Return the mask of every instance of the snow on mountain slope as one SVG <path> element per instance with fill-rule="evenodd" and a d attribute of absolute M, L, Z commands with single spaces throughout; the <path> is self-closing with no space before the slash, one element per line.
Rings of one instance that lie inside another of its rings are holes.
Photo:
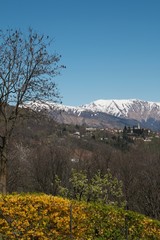
<path fill-rule="evenodd" d="M 81 107 L 86 110 L 90 110 L 94 112 L 103 112 L 108 113 L 115 116 L 119 116 L 123 115 L 127 116 L 127 114 L 128 110 L 132 103 L 132 100 L 98 100 L 88 104 L 87 104 Z"/>
<path fill-rule="evenodd" d="M 145 101 L 134 99 L 127 100 L 97 100 L 88 104 L 77 107 L 71 106 L 67 106 L 60 104 L 50 102 L 46 102 L 42 103 L 38 101 L 34 102 L 30 102 L 23 107 L 28 107 L 34 110 L 39 111 L 43 111 L 43 110 L 47 111 L 49 115 L 55 118 L 58 122 L 70 124 L 85 124 L 89 126 L 96 126 L 105 127 L 110 126 L 116 127 L 126 125 L 128 120 L 128 126 L 132 123 L 129 121 L 137 121 L 142 124 L 143 127 L 152 128 L 150 129 L 160 130 L 160 103 Z"/>
<path fill-rule="evenodd" d="M 68 106 L 51 102 L 45 102 L 43 103 L 39 101 L 31 102 L 25 105 L 37 111 L 45 110 L 43 109 L 50 111 L 59 110 L 71 113 L 80 115 L 82 112 L 86 112 L 87 111 L 95 113 L 100 112 L 109 114 L 117 117 L 130 118 L 135 116 L 135 118 L 139 117 L 141 119 L 145 119 L 151 115 L 159 116 L 160 118 L 160 103 L 145 101 L 134 99 L 131 99 L 127 100 L 97 100 L 88 104 L 77 107 L 72 106 Z"/>
<path fill-rule="evenodd" d="M 157 115 L 157 112 L 160 117 L 160 103 L 145 101 L 135 99 L 132 99 L 128 100 L 98 100 L 93 102 L 89 104 L 84 105 L 81 107 L 85 110 L 89 110 L 95 112 L 104 112 L 110 114 L 114 116 L 126 118 L 134 118 L 134 115 L 137 120 L 137 116 L 140 119 L 145 119 L 155 112 L 155 115 Z"/>

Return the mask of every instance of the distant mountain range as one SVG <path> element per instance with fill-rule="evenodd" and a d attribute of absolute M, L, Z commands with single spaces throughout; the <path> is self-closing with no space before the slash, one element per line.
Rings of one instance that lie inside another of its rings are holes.
<path fill-rule="evenodd" d="M 84 124 L 89 127 L 106 128 L 122 128 L 125 126 L 131 126 L 135 125 L 140 124 L 142 128 L 148 128 L 155 131 L 160 131 L 160 103 L 154 102 L 145 101 L 134 99 L 130 99 L 128 100 L 97 100 L 88 104 L 76 107 L 71 106 L 67 106 L 50 102 L 42 103 L 38 101 L 29 103 L 24 107 L 28 107 L 37 111 L 46 111 L 47 114 L 55 119 L 57 122 L 62 123 L 78 125 Z"/>

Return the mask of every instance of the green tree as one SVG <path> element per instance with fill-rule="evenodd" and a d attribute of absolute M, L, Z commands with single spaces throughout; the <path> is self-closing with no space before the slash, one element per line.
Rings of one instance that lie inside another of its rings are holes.
<path fill-rule="evenodd" d="M 82 200 L 87 201 L 96 202 L 100 202 L 105 204 L 124 205 L 124 203 L 122 200 L 123 196 L 122 191 L 122 182 L 117 180 L 117 178 L 113 177 L 109 169 L 108 169 L 107 173 L 103 175 L 98 169 L 97 173 L 90 180 L 87 178 L 87 174 L 83 171 L 79 171 L 79 172 L 74 169 L 73 168 L 72 172 L 70 180 L 69 180 L 71 184 L 69 188 L 64 188 L 61 184 L 60 180 L 56 181 L 59 186 L 59 194 L 66 197 L 66 196 L 80 201 Z"/>
<path fill-rule="evenodd" d="M 21 109 L 20 107 L 27 101 L 33 101 L 37 100 L 42 101 L 50 100 L 55 101 L 58 99 L 59 95 L 54 79 L 54 78 L 64 66 L 59 66 L 60 55 L 51 52 L 50 46 L 52 42 L 48 36 L 39 34 L 31 29 L 30 28 L 26 35 L 19 30 L 12 30 L 0 31 L 0 193 L 6 193 L 7 160 L 8 162 L 7 152 L 9 140 L 11 136 Z"/>
<path fill-rule="evenodd" d="M 122 193 L 122 182 L 117 179 L 118 178 L 113 177 L 109 169 L 108 169 L 106 174 L 102 175 L 100 171 L 97 172 L 93 177 L 90 182 L 87 195 L 88 199 L 86 200 L 91 201 L 97 201 L 102 202 L 108 204 L 120 204 L 122 199 L 123 194 Z"/>
<path fill-rule="evenodd" d="M 71 184 L 71 190 L 70 194 L 72 198 L 79 200 L 81 200 L 86 196 L 88 188 L 88 179 L 85 173 L 86 172 L 81 171 L 77 172 L 77 171 L 73 169 L 72 171 L 72 175 L 70 179 L 69 180 Z"/>

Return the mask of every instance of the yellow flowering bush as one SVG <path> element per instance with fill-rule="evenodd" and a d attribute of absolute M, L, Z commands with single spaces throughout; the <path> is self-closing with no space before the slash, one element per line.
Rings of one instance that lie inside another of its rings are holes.
<path fill-rule="evenodd" d="M 74 205 L 71 201 L 59 197 L 55 197 L 48 195 L 32 195 L 28 194 L 26 195 L 11 195 L 1 196 L 0 201 L 0 233 L 7 236 L 7 239 L 65 239 L 69 239 L 71 232 L 71 218 L 72 220 L 72 234 L 80 237 L 83 233 L 83 227 L 81 232 L 77 227 L 83 225 L 83 221 L 87 217 L 83 211 L 83 205 L 82 203 Z M 74 226 L 74 222 L 79 225 Z"/>
<path fill-rule="evenodd" d="M 62 239 L 65 240 L 69 239 L 82 240 L 94 240 L 92 239 L 100 240 L 107 239 L 126 240 L 126 234 L 128 239 L 152 239 L 156 240 L 160 239 L 160 222 L 148 218 L 136 213 L 113 207 L 100 204 L 88 204 L 84 202 L 73 201 L 49 195 L 41 194 L 38 195 L 34 194 L 14 194 L 10 195 L 0 196 L 0 239 L 37 240 L 58 240 Z"/>

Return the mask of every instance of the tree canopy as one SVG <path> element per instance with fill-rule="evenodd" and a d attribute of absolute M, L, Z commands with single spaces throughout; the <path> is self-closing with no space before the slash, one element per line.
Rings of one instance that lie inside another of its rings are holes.
<path fill-rule="evenodd" d="M 1 190 L 5 185 L 4 180 L 6 176 L 7 148 L 8 141 L 14 128 L 20 109 L 19 107 L 26 102 L 38 100 L 43 101 L 49 100 L 56 101 L 60 98 L 54 78 L 56 76 L 60 73 L 60 69 L 64 68 L 64 66 L 59 64 L 61 55 L 52 52 L 51 46 L 52 40 L 47 36 L 38 33 L 30 28 L 26 34 L 19 30 L 8 29 L 4 31 L 0 30 L 0 118 L 1 122 L 0 137 L 0 155 L 1 159 L 0 166 L 0 192 L 4 192 L 6 190 Z"/>

